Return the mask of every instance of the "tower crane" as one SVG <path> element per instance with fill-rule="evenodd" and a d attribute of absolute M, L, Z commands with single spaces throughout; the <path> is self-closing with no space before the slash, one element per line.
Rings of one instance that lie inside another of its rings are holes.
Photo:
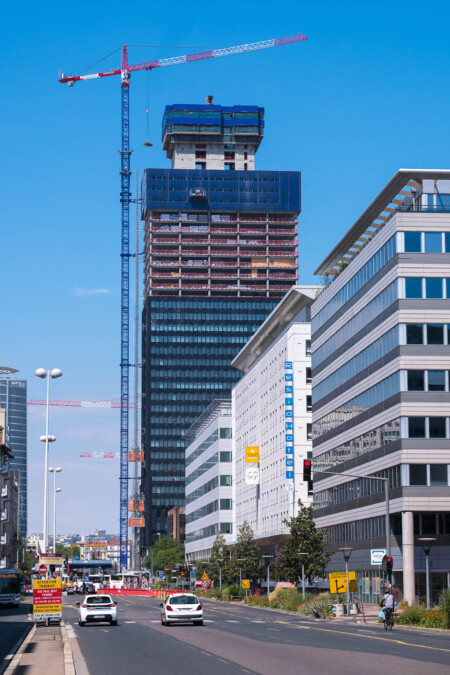
<path fill-rule="evenodd" d="M 303 33 L 286 37 L 278 38 L 236 46 L 180 56 L 133 64 L 128 63 L 127 45 L 123 45 L 121 67 L 93 74 L 61 76 L 58 81 L 71 87 L 77 82 L 117 75 L 121 76 L 122 121 L 121 168 L 121 188 L 120 197 L 122 217 L 121 280 L 121 399 L 120 426 L 120 570 L 126 569 L 128 562 L 128 512 L 128 456 L 129 364 L 129 259 L 131 255 L 129 251 L 129 216 L 131 199 L 130 184 L 130 159 L 131 151 L 129 145 L 129 94 L 131 73 L 142 70 L 150 70 L 166 66 L 185 64 L 219 57 L 264 49 L 303 41 L 307 39 Z"/>

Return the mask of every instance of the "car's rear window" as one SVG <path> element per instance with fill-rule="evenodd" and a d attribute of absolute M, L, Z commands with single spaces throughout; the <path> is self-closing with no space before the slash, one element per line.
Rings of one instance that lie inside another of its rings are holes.
<path fill-rule="evenodd" d="M 87 598 L 87 604 L 90 605 L 102 605 L 111 604 L 111 598 L 108 596 L 95 596 Z"/>
<path fill-rule="evenodd" d="M 198 604 L 198 600 L 195 596 L 191 596 L 185 595 L 183 596 L 179 596 L 173 597 L 168 599 L 168 603 L 171 605 L 185 605 Z"/>

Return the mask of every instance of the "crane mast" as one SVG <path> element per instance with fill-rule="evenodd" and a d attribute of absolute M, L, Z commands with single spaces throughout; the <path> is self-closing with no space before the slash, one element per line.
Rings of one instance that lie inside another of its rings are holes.
<path fill-rule="evenodd" d="M 129 216 L 131 199 L 130 184 L 130 161 L 131 151 L 129 147 L 129 107 L 130 73 L 142 70 L 149 70 L 161 67 L 195 62 L 213 58 L 285 45 L 306 40 L 304 33 L 236 46 L 135 64 L 128 64 L 127 45 L 123 45 L 121 68 L 93 74 L 76 76 L 62 74 L 58 81 L 73 86 L 74 82 L 117 75 L 121 75 L 122 125 L 121 164 L 121 191 L 120 195 L 122 236 L 121 257 L 121 359 L 120 363 L 121 375 L 120 445 L 120 557 L 119 566 L 121 571 L 128 567 L 128 485 L 129 381 L 129 257 Z"/>

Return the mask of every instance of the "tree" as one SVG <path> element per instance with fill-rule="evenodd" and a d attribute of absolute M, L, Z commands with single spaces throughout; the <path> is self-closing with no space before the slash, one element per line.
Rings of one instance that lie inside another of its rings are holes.
<path fill-rule="evenodd" d="M 153 546 L 153 568 L 154 572 L 165 569 L 168 566 L 184 562 L 185 554 L 184 545 L 179 540 L 164 536 L 159 539 Z M 151 566 L 151 554 L 149 554 L 145 562 L 145 566 L 149 569 Z"/>
<path fill-rule="evenodd" d="M 317 530 L 313 519 L 312 506 L 305 506 L 298 500 L 299 512 L 297 516 L 283 522 L 290 528 L 290 534 L 286 544 L 282 549 L 277 564 L 279 571 L 293 584 L 301 577 L 303 561 L 306 576 L 310 581 L 315 576 L 324 577 L 326 567 L 332 556 L 332 552 L 325 552 L 325 532 Z M 299 553 L 307 553 L 307 556 L 299 556 Z"/>
<path fill-rule="evenodd" d="M 220 578 L 220 568 L 222 571 L 221 575 L 222 577 L 222 581 L 227 581 L 229 576 L 229 570 L 230 556 L 228 551 L 224 534 L 220 531 L 219 531 L 212 546 L 209 564 L 210 568 L 210 577 L 213 581 L 218 582 Z"/>
<path fill-rule="evenodd" d="M 235 549 L 230 568 L 230 576 L 234 579 L 239 579 L 240 569 L 242 572 L 242 578 L 255 580 L 260 577 L 263 573 L 262 565 L 260 563 L 260 555 L 259 550 L 254 540 L 254 533 L 248 522 L 245 520 L 240 528 Z"/>

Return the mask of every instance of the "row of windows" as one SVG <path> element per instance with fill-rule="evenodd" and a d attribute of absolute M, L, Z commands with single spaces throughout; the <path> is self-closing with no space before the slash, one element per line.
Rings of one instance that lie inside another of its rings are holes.
<path fill-rule="evenodd" d="M 182 499 L 170 497 L 165 499 L 157 498 L 152 499 L 152 505 L 159 506 L 165 506 L 169 507 L 178 506 L 184 506 L 184 500 Z M 155 524 L 155 529 L 152 531 L 155 533 L 163 529 L 165 529 L 156 523 Z"/>
<path fill-rule="evenodd" d="M 415 438 L 444 439 L 450 437 L 448 417 L 408 417 L 408 438 Z"/>
<path fill-rule="evenodd" d="M 218 320 L 223 322 L 236 321 L 247 321 L 250 319 L 254 321 L 264 321 L 267 317 L 267 313 L 222 313 L 207 313 L 203 312 L 195 313 L 185 312 L 176 314 L 172 312 L 152 312 L 151 315 L 152 321 L 165 320 L 170 321 L 172 326 L 177 321 L 187 321 L 191 320 L 200 321 L 214 321 L 216 324 Z"/>
<path fill-rule="evenodd" d="M 212 345 L 207 347 L 203 347 L 198 345 L 190 345 L 186 347 L 170 346 L 172 347 L 165 346 L 164 343 L 158 344 L 152 344 L 150 347 L 152 355 L 156 357 L 159 356 L 170 356 L 171 359 L 177 356 L 185 356 L 192 357 L 193 353 L 199 357 L 208 357 L 207 362 L 209 362 L 209 358 L 215 356 L 221 356 L 223 360 L 225 356 L 235 357 L 237 348 L 227 344 L 228 341 L 218 346 Z M 145 364 L 145 356 L 144 358 L 144 366 Z"/>
<path fill-rule="evenodd" d="M 445 486 L 449 485 L 449 466 L 446 464 L 412 464 L 408 465 L 409 470 L 409 479 L 406 483 L 411 486 L 428 486 L 430 487 Z"/>
<path fill-rule="evenodd" d="M 450 344 L 450 324 L 406 324 L 406 340 L 407 344 L 414 344 L 437 345 Z"/>
<path fill-rule="evenodd" d="M 189 494 L 186 495 L 186 505 L 190 504 L 194 501 L 208 493 L 213 490 L 217 488 L 219 484 L 219 478 L 220 477 L 216 476 L 211 479 Z M 222 479 L 222 475 L 220 478 Z"/>
<path fill-rule="evenodd" d="M 186 467 L 187 467 L 209 448 L 214 444 L 213 443 L 217 441 L 219 436 L 218 434 L 218 430 L 214 430 L 212 434 L 206 439 L 190 454 L 186 456 Z"/>
<path fill-rule="evenodd" d="M 407 385 L 408 391 L 449 391 L 449 375 L 448 371 L 440 370 L 407 370 Z"/>
<path fill-rule="evenodd" d="M 174 441 L 160 440 L 150 440 L 150 447 L 164 447 L 169 448 L 178 447 L 183 448 L 186 446 L 186 442 L 183 440 Z M 172 451 L 175 458 L 184 457 L 184 453 L 179 453 Z M 158 428 L 154 428 L 156 429 L 152 429 L 152 432 L 156 434 L 158 433 Z M 153 457 L 153 450 L 152 455 Z"/>
<path fill-rule="evenodd" d="M 150 454 L 151 459 L 159 459 L 178 460 L 176 459 L 184 460 L 184 453 L 180 452 L 172 451 L 173 452 L 163 451 L 159 452 L 151 451 Z"/>
<path fill-rule="evenodd" d="M 184 369 L 190 366 L 197 367 L 206 366 L 209 368 L 217 366 L 223 367 L 224 371 L 225 372 L 230 369 L 230 358 L 224 358 L 220 359 L 216 358 L 201 358 L 191 359 L 187 358 L 183 359 L 177 358 L 152 358 L 146 362 L 152 366 L 163 366 L 166 368 L 165 372 L 170 375 L 171 371 L 170 368 L 174 368 L 182 365 Z"/>
<path fill-rule="evenodd" d="M 450 253 L 450 232 L 430 232 L 404 232 L 404 248 L 405 252 L 439 253 Z"/>
<path fill-rule="evenodd" d="M 409 277 L 404 278 L 405 288 L 405 298 L 410 299 L 441 299 L 450 298 L 450 278 L 442 278 L 430 277 L 426 278 Z"/>
<path fill-rule="evenodd" d="M 175 494 L 184 494 L 185 489 L 184 484 L 180 484 L 176 485 L 172 485 L 156 486 L 152 485 L 152 493 L 159 494 L 166 494 L 170 495 Z M 159 481 L 166 481 L 169 479 L 162 477 L 152 477 L 152 481 L 158 480 Z"/>
<path fill-rule="evenodd" d="M 215 524 L 186 534 L 185 542 L 188 543 L 196 541 L 205 538 L 217 535 L 218 532 L 220 531 L 225 534 L 232 534 L 232 523 L 223 523 L 217 524 Z"/>
<path fill-rule="evenodd" d="M 400 391 L 400 373 L 398 371 L 368 389 L 357 396 L 342 404 L 336 409 L 319 419 L 314 425 L 314 439 L 318 438 L 323 434 L 339 426 L 345 422 L 352 419 L 366 410 L 389 398 Z"/>
<path fill-rule="evenodd" d="M 178 463 L 174 462 L 154 463 L 152 462 L 150 465 L 150 470 L 153 472 L 163 471 L 170 472 L 184 472 L 184 462 L 180 462 Z"/>
<path fill-rule="evenodd" d="M 400 417 L 387 423 L 353 439 L 314 458 L 314 470 L 319 473 L 326 470 L 331 470 L 336 466 L 349 460 L 353 460 L 371 451 L 382 447 L 400 438 Z"/>
<path fill-rule="evenodd" d="M 349 522 L 328 527 L 324 532 L 327 544 L 333 544 L 371 539 L 385 538 L 385 519 L 383 515 L 378 517 Z M 439 534 L 446 535 L 450 534 L 450 513 L 414 513 L 414 536 L 420 536 L 422 535 L 427 536 Z M 401 514 L 392 514 L 390 520 L 390 529 L 392 535 L 402 535 L 402 529 Z"/>
<path fill-rule="evenodd" d="M 201 518 L 211 514 L 220 510 L 232 510 L 232 499 L 221 499 L 219 500 L 215 500 L 197 509 L 191 513 L 186 514 L 186 524 L 191 523 Z"/>
<path fill-rule="evenodd" d="M 396 254 L 396 237 L 393 235 L 369 260 L 330 300 L 318 313 L 312 320 L 312 331 L 315 332 L 334 314 L 362 288 L 366 285 L 369 280 Z"/>
<path fill-rule="evenodd" d="M 226 390 L 229 386 L 227 388 L 227 383 L 222 384 L 222 382 L 182 382 L 179 381 L 175 382 L 155 382 L 153 388 L 158 389 L 205 389 Z"/>
<path fill-rule="evenodd" d="M 371 478 L 359 478 L 354 480 L 314 493 L 314 508 L 319 509 L 344 503 L 383 492 L 385 488 L 385 482 L 381 480 L 375 480 Z M 388 469 L 373 474 L 374 477 L 389 478 L 389 488 L 395 488 L 401 486 L 401 468 L 399 464 Z"/>
<path fill-rule="evenodd" d="M 392 350 L 399 345 L 399 327 L 397 325 L 355 356 L 313 388 L 312 392 L 314 404 L 328 394 L 366 368 L 377 361 Z"/>
<path fill-rule="evenodd" d="M 232 461 L 232 453 L 228 451 L 221 451 L 220 453 L 216 452 L 194 471 L 186 477 L 186 486 L 190 485 L 191 483 L 202 475 L 207 471 L 213 467 L 217 466 L 218 462 L 227 463 Z"/>
<path fill-rule="evenodd" d="M 172 301 L 162 300 L 151 300 L 151 308 L 170 309 L 174 309 L 182 311 L 191 309 L 203 311 L 220 310 L 245 310 L 246 312 L 253 309 L 258 310 L 266 309 L 269 313 L 274 308 L 277 303 L 264 301 L 257 302 L 253 300 L 251 301 L 238 300 L 234 301 L 225 301 L 189 300 L 182 302 L 177 299 Z"/>
<path fill-rule="evenodd" d="M 259 324 L 251 325 L 245 325 L 227 324 L 222 325 L 212 324 L 208 325 L 194 324 L 171 324 L 165 325 L 152 323 L 150 331 L 154 334 L 159 331 L 166 334 L 170 332 L 200 332 L 204 333 L 213 332 L 243 332 L 252 334 L 259 328 Z"/>
<path fill-rule="evenodd" d="M 150 334 L 150 341 L 153 343 L 163 342 L 177 343 L 187 342 L 192 343 L 220 343 L 225 341 L 227 343 L 238 343 L 243 344 L 248 341 L 248 337 L 244 336 L 235 336 L 231 335 L 224 338 L 213 336 L 182 336 L 184 335 L 176 336 L 159 335 Z"/>
<path fill-rule="evenodd" d="M 378 316 L 398 298 L 398 285 L 396 280 L 379 294 L 351 319 L 329 339 L 312 354 L 312 367 L 315 368 L 343 345 L 345 344 L 371 321 Z"/>
<path fill-rule="evenodd" d="M 210 368 L 200 369 L 197 368 L 188 370 L 184 369 L 165 369 L 163 370 L 153 369 L 151 373 L 153 380 L 173 378 L 177 380 L 181 378 L 186 379 L 200 379 L 207 376 L 216 378 L 220 381 L 229 380 L 233 382 L 241 377 L 241 373 L 232 372 L 228 363 L 228 367 L 224 368 L 221 370 L 215 370 Z"/>
<path fill-rule="evenodd" d="M 168 422 L 167 416 L 151 416 L 148 421 L 149 421 L 151 425 L 156 424 L 163 424 Z M 192 416 L 186 416 L 182 417 L 177 415 L 177 425 L 186 425 L 190 426 L 192 422 Z"/>

